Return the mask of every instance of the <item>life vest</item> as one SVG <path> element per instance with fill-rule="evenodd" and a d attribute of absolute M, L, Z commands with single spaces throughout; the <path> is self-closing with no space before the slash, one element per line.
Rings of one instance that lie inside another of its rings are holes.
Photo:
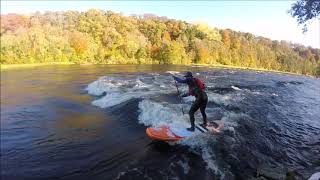
<path fill-rule="evenodd" d="M 189 95 L 195 96 L 194 95 L 193 91 L 196 89 L 201 89 L 201 90 L 205 89 L 205 85 L 201 80 L 196 78 L 191 78 L 195 81 L 194 82 L 193 84 L 195 85 L 189 85 Z M 196 86 L 198 87 L 195 87 Z"/>
<path fill-rule="evenodd" d="M 201 79 L 193 78 L 198 86 L 198 88 L 203 89 L 201 90 L 205 89 L 205 84 L 200 80 Z"/>

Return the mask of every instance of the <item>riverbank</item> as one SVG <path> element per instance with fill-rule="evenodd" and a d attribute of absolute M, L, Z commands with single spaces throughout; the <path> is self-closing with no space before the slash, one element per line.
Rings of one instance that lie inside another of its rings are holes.
<path fill-rule="evenodd" d="M 304 75 L 302 74 L 297 73 L 282 71 L 274 70 L 259 68 L 245 67 L 228 65 L 214 64 L 190 64 L 190 66 L 208 67 L 215 68 L 237 69 L 246 70 L 260 71 L 267 72 L 280 73 L 284 74 L 299 75 Z M 73 65 L 77 63 L 65 62 L 53 62 L 51 63 L 43 63 L 25 64 L 1 64 L 0 67 L 1 71 L 6 70 L 24 68 L 36 67 L 40 66 L 57 65 Z M 95 65 L 93 64 L 79 64 L 82 65 Z M 314 76 L 306 75 L 305 76 L 313 77 Z M 103 65 L 108 65 L 106 64 L 100 64 Z"/>
<path fill-rule="evenodd" d="M 69 65 L 74 64 L 76 63 L 64 62 L 54 62 L 50 63 L 42 63 L 26 64 L 1 64 L 0 67 L 1 71 L 4 70 L 12 69 L 25 68 L 35 67 L 39 66 L 54 65 Z"/>
<path fill-rule="evenodd" d="M 275 70 L 260 68 L 244 67 L 240 66 L 224 65 L 218 65 L 220 64 L 214 65 L 198 64 L 192 64 L 195 66 L 202 66 L 209 67 L 207 66 L 214 68 L 219 68 L 234 69 L 247 70 L 260 71 L 267 72 L 280 73 L 284 74 L 299 75 L 312 77 L 314 76 L 306 75 L 298 73 L 283 71 Z"/>

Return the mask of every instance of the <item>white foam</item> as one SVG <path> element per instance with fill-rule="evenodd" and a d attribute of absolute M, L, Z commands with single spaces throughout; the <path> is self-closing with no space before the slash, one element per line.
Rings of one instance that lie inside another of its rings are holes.
<path fill-rule="evenodd" d="M 261 95 L 262 95 L 262 93 L 258 91 L 248 91 L 251 92 L 252 94 Z"/>
<path fill-rule="evenodd" d="M 231 86 L 231 88 L 238 91 L 241 90 L 241 89 L 235 86 Z"/>
<path fill-rule="evenodd" d="M 145 125 L 149 126 L 158 127 L 162 125 L 168 125 L 174 129 L 176 127 L 180 129 L 185 128 L 190 126 L 189 117 L 186 115 L 183 116 L 179 110 L 179 106 L 177 105 L 172 106 L 167 104 L 163 104 L 149 100 L 144 100 L 139 103 L 140 114 L 139 117 L 139 122 Z M 214 153 L 210 150 L 209 143 L 210 139 L 216 138 L 210 134 L 194 133 L 195 134 L 182 140 L 177 142 L 179 144 L 188 146 L 196 153 L 200 153 L 204 160 L 207 164 L 207 168 L 212 170 L 216 173 L 223 174 L 219 170 L 214 157 Z M 181 166 L 183 166 L 186 175 L 189 171 L 189 165 L 185 164 Z M 200 152 L 196 151 L 200 149 Z M 173 145 L 177 143 L 172 143 Z"/>
<path fill-rule="evenodd" d="M 111 92 L 116 90 L 118 88 L 116 87 L 122 84 L 114 84 L 110 82 L 111 80 L 112 79 L 108 80 L 107 81 L 106 77 L 102 77 L 98 79 L 98 80 L 91 83 L 87 86 L 86 90 L 87 90 L 89 94 L 98 96 L 101 95 L 105 92 Z"/>
<path fill-rule="evenodd" d="M 183 97 L 183 101 L 186 102 L 192 102 L 196 99 L 195 98 L 194 96 L 186 96 L 188 97 Z"/>
<path fill-rule="evenodd" d="M 114 77 L 106 76 L 102 77 L 87 86 L 86 90 L 89 92 L 87 93 L 98 96 L 106 92 L 106 95 L 92 102 L 93 105 L 103 108 L 111 107 L 116 105 L 127 101 L 133 98 L 148 98 L 148 97 L 160 94 L 167 94 L 172 93 L 176 91 L 174 84 L 170 76 L 155 74 L 152 76 L 140 76 L 132 78 L 133 77 Z M 195 98 L 190 96 L 185 99 L 184 98 L 185 102 L 192 102 Z M 186 91 L 187 87 L 185 86 L 179 87 L 181 92 Z M 187 106 L 185 105 L 179 105 L 182 106 Z"/>
<path fill-rule="evenodd" d="M 170 104 L 163 102 L 156 102 L 149 99 L 147 99 L 140 101 L 138 106 L 139 108 L 139 113 L 140 113 L 138 117 L 139 123 L 143 124 L 147 126 L 158 127 L 163 125 L 167 125 L 173 128 L 173 129 L 176 127 L 180 129 L 182 128 L 180 127 L 185 128 L 190 127 L 190 122 L 188 113 L 186 113 L 188 109 L 189 111 L 190 106 L 186 105 L 178 104 Z M 196 122 L 200 122 L 202 121 L 202 117 L 200 112 L 195 113 L 196 121 Z M 212 109 L 208 108 L 206 109 L 208 119 L 212 119 L 212 115 L 208 112 L 213 112 Z M 185 112 L 185 114 L 182 114 L 181 109 L 182 106 L 184 106 Z"/>
<path fill-rule="evenodd" d="M 240 101 L 242 99 L 241 96 L 237 96 L 228 94 L 226 95 L 222 95 L 217 93 L 207 92 L 208 100 L 210 102 L 214 102 L 218 104 L 224 105 L 225 106 L 230 104 L 235 101 Z M 183 98 L 183 101 L 190 104 L 190 103 L 195 101 L 195 97 L 193 96 L 188 96 Z"/>
<path fill-rule="evenodd" d="M 92 104 L 99 107 L 104 108 L 111 107 L 118 104 L 122 103 L 131 99 L 137 97 L 137 95 L 132 93 L 125 94 L 115 93 L 110 93 L 112 94 L 108 94 L 101 98 L 93 101 Z"/>
<path fill-rule="evenodd" d="M 173 74 L 179 74 L 181 72 L 175 71 L 166 71 L 166 73 Z"/>
<path fill-rule="evenodd" d="M 203 160 L 207 163 L 207 168 L 213 170 L 213 172 L 216 174 L 220 174 L 221 176 L 222 172 L 219 169 L 217 164 L 216 163 L 215 159 L 216 159 L 214 155 L 215 155 L 212 151 L 212 149 L 206 148 L 202 148 L 202 156 Z"/>
<path fill-rule="evenodd" d="M 223 180 L 224 175 L 223 171 L 219 169 L 219 167 L 217 164 L 215 155 L 210 146 L 210 145 L 215 144 L 217 135 L 216 137 L 210 134 L 197 134 L 199 135 L 192 136 L 184 139 L 176 143 L 183 145 L 186 145 L 190 147 L 193 152 L 197 153 L 202 156 L 203 160 L 206 162 L 207 166 L 208 169 L 212 170 L 215 174 L 219 174 L 222 178 Z M 238 125 L 238 121 L 242 118 L 247 116 L 246 114 L 240 113 L 233 113 L 225 112 L 223 117 L 220 121 L 224 123 L 224 127 L 223 131 L 227 131 L 226 130 L 230 131 L 234 133 L 234 128 Z"/>
<path fill-rule="evenodd" d="M 207 168 L 211 170 L 216 174 L 218 174 L 223 175 L 222 171 L 220 171 L 216 162 L 215 154 L 212 151 L 209 145 L 213 141 L 215 141 L 215 136 L 213 136 L 209 134 L 199 134 L 199 135 L 188 137 L 190 138 L 186 138 L 176 143 L 183 145 L 186 145 L 190 147 L 193 152 L 196 153 L 200 154 L 207 165 Z"/>
<path fill-rule="evenodd" d="M 182 114 L 180 110 L 181 106 L 182 105 L 172 105 L 163 103 L 163 104 L 151 101 L 152 100 L 144 100 L 139 103 L 139 109 L 140 113 L 138 118 L 140 123 L 145 124 L 143 125 L 149 126 L 158 127 L 162 125 L 169 125 L 172 127 L 188 127 L 189 123 L 189 118 L 187 114 Z"/>
<path fill-rule="evenodd" d="M 208 101 L 215 102 L 215 103 L 225 105 L 225 106 L 231 104 L 232 99 L 231 95 L 223 95 L 215 93 L 208 92 L 207 94 L 208 96 Z"/>
<path fill-rule="evenodd" d="M 320 172 L 317 172 L 313 174 L 308 180 L 319 180 L 320 178 Z"/>
<path fill-rule="evenodd" d="M 133 77 L 114 77 L 104 76 L 93 82 L 88 85 L 86 89 L 89 94 L 99 96 L 106 92 L 106 95 L 92 102 L 93 105 L 103 108 L 111 107 L 129 100 L 133 98 L 142 98 L 149 97 L 153 95 L 157 95 L 162 93 L 166 94 L 170 93 L 174 91 L 172 79 L 170 79 L 166 76 L 162 76 L 161 78 L 150 80 L 149 83 L 143 82 L 142 79 L 148 77 L 140 77 L 140 76 L 132 78 Z M 160 75 L 155 75 L 154 78 L 155 78 Z"/>

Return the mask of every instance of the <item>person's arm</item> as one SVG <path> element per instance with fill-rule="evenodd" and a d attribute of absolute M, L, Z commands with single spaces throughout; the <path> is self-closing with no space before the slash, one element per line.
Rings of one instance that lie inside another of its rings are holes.
<path fill-rule="evenodd" d="M 187 79 L 186 78 L 184 79 L 178 78 L 180 77 L 173 76 L 174 79 L 179 83 L 187 83 Z"/>

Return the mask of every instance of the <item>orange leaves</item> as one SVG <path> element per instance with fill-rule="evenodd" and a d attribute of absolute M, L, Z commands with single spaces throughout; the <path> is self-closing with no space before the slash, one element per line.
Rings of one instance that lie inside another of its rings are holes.
<path fill-rule="evenodd" d="M 222 36 L 222 42 L 223 42 L 225 47 L 229 49 L 231 44 L 230 34 L 229 30 L 222 30 L 222 34 L 221 32 Z"/>
<path fill-rule="evenodd" d="M 81 54 L 85 52 L 86 51 L 88 47 L 88 43 L 86 37 L 82 34 L 84 33 L 77 32 L 74 32 L 70 33 L 70 39 L 69 37 L 70 46 L 75 50 L 77 54 Z"/>
<path fill-rule="evenodd" d="M 163 40 L 165 43 L 169 43 L 171 41 L 171 37 L 169 33 L 170 32 L 165 31 L 163 36 Z"/>

